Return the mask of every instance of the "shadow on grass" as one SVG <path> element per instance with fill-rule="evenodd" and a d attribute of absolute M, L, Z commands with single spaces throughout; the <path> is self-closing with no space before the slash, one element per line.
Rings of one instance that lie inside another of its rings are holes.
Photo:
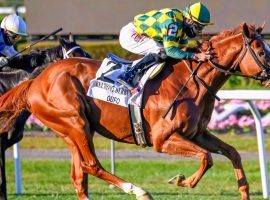
<path fill-rule="evenodd" d="M 73 196 L 77 194 L 73 193 L 28 193 L 20 194 L 16 194 L 12 193 L 14 194 L 9 194 L 9 196 L 23 197 L 36 196 L 44 197 L 49 196 Z"/>
<path fill-rule="evenodd" d="M 20 194 L 20 195 L 12 193 L 13 194 L 9 194 L 9 196 L 18 197 L 33 197 L 31 196 L 40 197 L 47 197 L 56 196 L 60 197 L 61 195 L 61 197 L 70 196 L 76 196 L 76 194 L 74 193 L 28 193 Z M 117 193 L 115 192 L 111 193 L 107 192 L 91 192 L 90 195 L 105 196 L 122 196 L 127 195 L 126 193 L 122 192 Z"/>
<path fill-rule="evenodd" d="M 152 197 L 153 196 L 160 196 L 158 197 L 167 196 L 181 196 L 199 197 L 206 197 L 215 196 L 221 198 L 223 197 L 240 198 L 240 194 L 239 193 L 221 192 L 220 194 L 202 193 L 194 193 L 194 194 L 186 192 L 181 193 L 171 192 L 151 192 Z M 18 198 L 27 199 L 31 197 L 33 198 L 36 197 L 42 197 L 47 198 L 56 197 L 65 199 L 69 198 L 73 198 L 77 195 L 74 193 L 26 193 L 19 195 L 13 193 L 13 194 L 8 195 L 10 196 Z M 119 196 L 120 197 L 127 195 L 126 193 L 122 192 L 91 192 L 90 195 L 98 196 L 115 197 Z M 253 192 L 249 194 L 252 196 L 262 196 L 262 192 Z"/>

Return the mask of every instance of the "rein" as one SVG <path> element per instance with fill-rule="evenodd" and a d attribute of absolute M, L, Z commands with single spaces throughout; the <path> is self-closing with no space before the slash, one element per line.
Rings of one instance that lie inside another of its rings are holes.
<path fill-rule="evenodd" d="M 186 86 L 190 79 L 195 76 L 196 77 L 198 76 L 196 75 L 198 70 L 202 63 L 203 62 L 199 62 L 196 67 L 192 72 L 192 70 L 188 68 L 191 73 L 189 77 L 178 93 L 167 109 L 163 115 L 162 116 L 163 119 L 166 118 L 166 117 L 168 113 L 172 107 L 174 103 L 177 99 L 180 94 L 181 94 L 183 90 Z M 186 62 L 185 63 L 187 66 Z"/>
<path fill-rule="evenodd" d="M 234 66 L 239 66 L 245 55 L 248 50 L 258 66 L 261 68 L 262 72 L 266 72 L 267 76 L 250 76 L 234 72 L 232 72 L 228 70 L 223 70 L 224 66 L 221 65 L 212 61 L 213 60 L 208 60 L 208 63 L 214 68 L 221 72 L 226 74 L 244 77 L 262 81 L 268 80 L 270 77 L 270 73 L 268 73 L 269 71 L 270 66 L 267 66 L 260 61 L 250 46 L 252 42 L 259 38 L 261 38 L 261 35 L 256 35 L 252 38 L 250 42 L 247 41 L 247 39 L 244 34 L 242 36 L 244 45 L 240 54 L 238 58 L 238 62 L 231 68 L 237 68 Z M 211 89 L 204 81 L 204 80 L 197 76 L 197 72 L 202 63 L 203 62 L 199 62 L 196 67 L 192 72 L 192 70 L 184 60 L 184 62 L 187 68 L 191 74 L 174 99 L 165 112 L 162 116 L 162 118 L 166 118 L 167 115 L 174 104 L 178 97 L 182 92 L 185 87 L 191 78 L 192 77 L 193 77 L 205 87 L 207 91 L 219 101 L 220 101 L 220 99 Z M 211 47 L 209 46 L 208 50 Z"/>

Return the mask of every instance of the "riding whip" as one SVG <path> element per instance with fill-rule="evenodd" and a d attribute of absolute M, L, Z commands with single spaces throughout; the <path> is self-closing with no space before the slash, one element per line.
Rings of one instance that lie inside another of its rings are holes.
<path fill-rule="evenodd" d="M 43 37 L 35 42 L 34 42 L 30 44 L 20 51 L 18 52 L 14 55 L 12 57 L 8 58 L 8 61 L 10 61 L 20 54 L 20 53 L 24 52 L 24 51 L 40 42 L 45 40 L 49 38 L 49 37 L 54 35 L 63 30 L 63 28 L 60 28 L 51 33 Z"/>
<path fill-rule="evenodd" d="M 162 116 L 162 117 L 164 120 L 171 109 L 178 97 L 181 93 L 191 78 L 192 77 L 196 76 L 198 69 L 201 65 L 204 62 L 198 62 L 197 66 L 196 67 L 192 72 L 187 80 L 178 93 L 167 109 L 163 115 Z M 211 46 L 209 46 L 206 51 L 207 52 L 209 52 L 211 48 Z"/>
<path fill-rule="evenodd" d="M 191 78 L 192 77 L 195 75 L 196 75 L 198 68 L 201 66 L 202 62 L 199 62 L 196 67 L 192 72 L 187 80 L 178 93 L 167 109 L 163 115 L 162 116 L 162 117 L 164 120 L 171 109 L 178 97 L 181 93 Z"/>

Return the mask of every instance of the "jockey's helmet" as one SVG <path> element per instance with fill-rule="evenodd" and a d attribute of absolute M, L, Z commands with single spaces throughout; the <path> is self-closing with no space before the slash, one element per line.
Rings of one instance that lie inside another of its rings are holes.
<path fill-rule="evenodd" d="M 210 25 L 214 24 L 210 22 L 210 13 L 207 7 L 200 2 L 197 3 L 195 3 L 188 6 L 183 11 L 183 16 L 186 18 L 190 19 L 196 23 L 197 23 L 202 26 Z"/>
<path fill-rule="evenodd" d="M 1 28 L 14 34 L 21 36 L 27 36 L 27 27 L 25 21 L 19 16 L 15 14 L 10 14 L 3 19 L 1 23 Z"/>

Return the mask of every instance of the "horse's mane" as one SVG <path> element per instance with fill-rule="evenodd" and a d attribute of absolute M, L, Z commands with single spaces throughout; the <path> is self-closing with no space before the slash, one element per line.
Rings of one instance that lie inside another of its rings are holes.
<path fill-rule="evenodd" d="M 44 60 L 44 64 L 50 63 L 54 61 L 59 60 L 63 58 L 63 53 L 62 48 L 61 46 L 57 46 L 55 47 L 41 51 L 41 55 L 43 55 L 46 59 Z"/>
<path fill-rule="evenodd" d="M 243 32 L 243 27 L 244 23 L 241 23 L 241 24 L 234 28 L 221 31 L 221 32 L 216 35 L 213 36 L 209 39 L 203 41 L 202 43 L 198 43 L 197 46 L 193 47 L 189 47 L 188 50 L 192 52 L 198 52 L 201 50 L 205 51 L 206 51 L 209 46 L 216 43 L 221 42 L 221 41 L 230 37 L 238 34 Z M 255 25 L 252 24 L 248 25 L 248 26 L 250 30 L 255 31 Z M 197 49 L 201 49 L 199 50 Z"/>
<path fill-rule="evenodd" d="M 28 73 L 31 73 L 37 69 L 35 68 L 42 68 L 43 70 L 43 66 L 47 66 L 48 64 L 61 59 L 63 58 L 63 53 L 62 48 L 61 46 L 58 46 L 44 50 L 36 50 L 38 49 L 33 50 L 28 54 L 23 55 L 19 57 L 15 57 L 14 59 L 10 61 L 8 66 L 4 67 L 0 72 L 1 76 L 5 76 L 5 74 L 13 74 L 20 73 L 22 70 Z"/>
<path fill-rule="evenodd" d="M 1 90 L 6 92 L 7 88 L 8 88 L 16 86 L 19 83 L 28 79 L 32 79 L 39 75 L 51 62 L 62 59 L 63 55 L 61 46 L 57 46 L 52 48 L 44 50 L 33 50 L 28 54 L 23 55 L 16 57 L 12 60 L 10 61 L 8 66 L 3 67 L 0 72 L 0 78 L 1 76 L 0 83 L 1 83 L 0 92 L 1 94 Z"/>
<path fill-rule="evenodd" d="M 236 35 L 243 32 L 243 28 L 244 22 L 242 23 L 238 26 L 232 29 L 225 30 L 216 35 L 211 37 L 209 41 L 212 43 L 220 42 L 222 40 L 234 35 Z M 255 25 L 251 24 L 248 25 L 248 26 L 250 30 L 255 30 Z"/>

